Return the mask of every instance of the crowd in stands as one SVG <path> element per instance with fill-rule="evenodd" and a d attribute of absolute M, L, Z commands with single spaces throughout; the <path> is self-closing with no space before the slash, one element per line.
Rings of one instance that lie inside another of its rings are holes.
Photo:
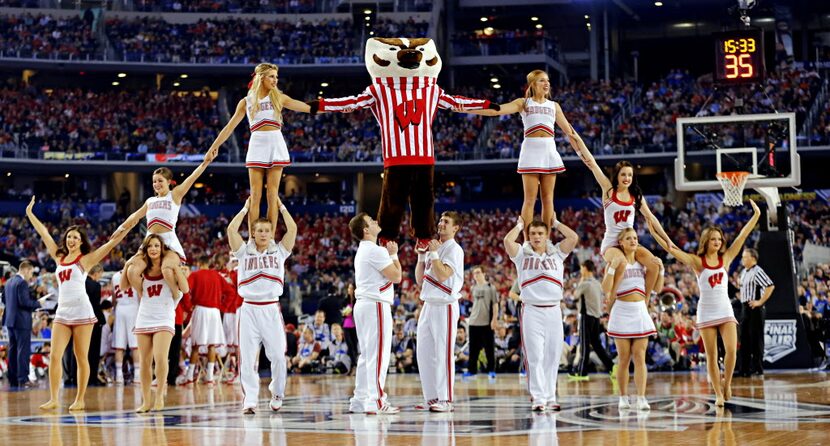
<path fill-rule="evenodd" d="M 266 61 L 278 64 L 319 63 L 353 63 L 362 61 L 360 50 L 356 45 L 351 21 L 330 19 L 312 23 L 301 19 L 296 22 L 237 18 L 200 20 L 196 23 L 184 24 L 173 24 L 159 18 L 145 17 L 138 19 L 116 18 L 106 20 L 106 34 L 115 50 L 117 59 L 135 62 L 139 61 L 197 63 L 243 63 L 248 64 Z"/>
<path fill-rule="evenodd" d="M 28 8 L 35 8 L 39 7 L 40 1 L 38 0 L 0 0 L 0 7 Z"/>
<path fill-rule="evenodd" d="M 0 15 L 0 54 L 6 57 L 41 58 L 73 60 L 95 58 L 98 43 L 90 21 L 79 16 L 73 17 L 54 17 L 50 15 L 34 15 L 27 13 L 20 15 Z"/>
<path fill-rule="evenodd" d="M 350 303 L 353 293 L 353 258 L 356 247 L 349 233 L 346 215 L 300 215 L 295 216 L 300 230 L 294 252 L 286 264 L 285 292 L 281 300 L 288 331 L 292 370 L 298 373 L 347 373 L 354 365 L 354 348 L 349 345 Z M 518 325 L 519 305 L 516 294 L 511 293 L 515 272 L 502 246 L 502 236 L 518 216 L 515 210 L 482 211 L 462 214 L 462 228 L 457 237 L 465 252 L 466 279 L 460 303 L 461 322 L 456 344 L 459 371 L 476 372 L 476 364 L 470 357 L 465 321 L 471 309 L 472 266 L 482 266 L 499 296 L 496 337 L 497 355 L 496 371 L 515 372 L 520 370 L 521 356 Z M 660 296 L 650 298 L 649 309 L 659 333 L 650 340 L 647 358 L 649 368 L 655 370 L 678 370 L 699 367 L 703 357 L 701 336 L 693 324 L 699 292 L 693 271 L 667 257 L 643 228 L 641 220 L 638 226 L 641 244 L 666 260 L 666 278 L 664 292 L 673 296 L 669 303 Z M 566 344 L 562 360 L 563 371 L 575 365 L 578 355 L 578 311 L 573 299 L 573 292 L 579 280 L 579 264 L 588 259 L 600 264 L 599 245 L 603 232 L 602 214 L 596 210 L 559 210 L 558 218 L 581 234 L 582 242 L 566 261 L 563 310 Z M 652 207 L 677 245 L 688 252 L 694 252 L 701 229 L 714 222 L 724 228 L 728 244 L 750 215 L 747 209 L 724 210 L 692 201 L 680 207 L 661 201 L 653 202 Z M 828 299 L 830 280 L 830 265 L 820 264 L 801 277 L 798 292 L 802 317 L 806 323 L 816 364 L 826 359 L 825 346 L 830 333 L 830 303 Z M 415 335 L 419 310 L 418 288 L 412 271 L 408 271 L 396 292 L 393 308 L 394 328 L 392 370 L 403 373 L 418 370 L 414 354 L 417 339 Z M 55 286 L 49 272 L 55 268 L 31 227 L 20 216 L 0 219 L 0 245 L 4 255 L 33 260 L 42 270 L 37 283 L 45 293 Z M 228 255 L 227 241 L 221 236 L 228 222 L 224 217 L 210 219 L 203 217 L 180 217 L 177 232 L 192 259 L 206 254 L 216 259 L 217 268 L 225 264 Z M 806 241 L 830 246 L 830 221 L 827 203 L 790 203 L 796 247 L 796 262 L 800 264 L 800 251 Z M 100 243 L 115 227 L 115 223 L 90 222 L 61 208 L 43 216 L 54 232 L 72 222 L 88 226 L 93 245 Z M 137 230 L 115 250 L 104 266 L 109 272 L 118 269 L 142 240 Z M 400 257 L 403 265 L 413 265 L 417 259 L 411 242 L 401 243 Z M 614 343 L 603 333 L 602 340 L 609 352 L 614 353 Z M 732 280 L 736 284 L 739 267 L 732 267 Z M 754 245 L 757 231 L 747 244 Z M 595 361 L 596 370 L 603 368 Z"/>
<path fill-rule="evenodd" d="M 830 145 L 830 101 L 828 101 L 822 108 L 820 113 L 813 126 L 811 137 L 811 143 L 817 145 Z"/>
<path fill-rule="evenodd" d="M 213 141 L 221 127 L 215 100 L 207 93 L 183 93 L 150 89 L 97 91 L 78 88 L 47 89 L 26 86 L 18 88 L 3 88 L 0 92 L 0 106 L 4 111 L 0 118 L 0 151 L 28 150 L 31 158 L 47 152 L 55 151 L 101 157 L 128 159 L 133 156 L 143 160 L 148 153 L 203 153 Z"/>
<path fill-rule="evenodd" d="M 135 0 L 135 10 L 144 11 L 187 12 L 212 13 L 220 12 L 243 13 L 308 13 L 315 12 L 315 0 L 164 0 L 160 2 L 148 0 Z"/>
<path fill-rule="evenodd" d="M 454 56 L 485 56 L 531 54 L 552 54 L 556 49 L 556 43 L 545 31 L 536 29 L 530 30 L 508 30 L 488 29 L 460 32 L 456 33 L 452 38 Z"/>

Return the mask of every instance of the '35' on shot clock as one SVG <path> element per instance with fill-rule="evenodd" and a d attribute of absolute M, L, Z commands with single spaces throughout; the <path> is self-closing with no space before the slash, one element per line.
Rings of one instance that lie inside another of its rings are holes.
<path fill-rule="evenodd" d="M 730 31 L 714 33 L 715 53 L 715 63 L 714 82 L 723 85 L 760 82 L 765 79 L 765 59 L 763 29 L 742 29 Z"/>

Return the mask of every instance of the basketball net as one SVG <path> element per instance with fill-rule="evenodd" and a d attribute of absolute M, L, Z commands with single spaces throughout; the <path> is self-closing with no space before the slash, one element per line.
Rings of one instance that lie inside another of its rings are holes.
<path fill-rule="evenodd" d="M 749 173 L 745 171 L 736 171 L 734 172 L 720 172 L 716 174 L 716 176 L 724 191 L 724 197 L 723 204 L 727 206 L 741 206 L 743 203 L 743 192 Z"/>

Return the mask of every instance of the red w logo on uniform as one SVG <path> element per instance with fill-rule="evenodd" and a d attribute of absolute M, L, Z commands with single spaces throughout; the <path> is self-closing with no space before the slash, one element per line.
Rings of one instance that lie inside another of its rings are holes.
<path fill-rule="evenodd" d="M 162 284 L 158 284 L 156 285 L 152 285 L 147 287 L 147 293 L 149 298 L 160 296 L 163 286 Z"/>
<path fill-rule="evenodd" d="M 67 269 L 62 271 L 58 274 L 59 281 L 63 283 L 69 280 L 70 280 L 71 275 L 72 271 L 71 269 Z"/>
<path fill-rule="evenodd" d="M 718 285 L 722 283 L 723 273 L 724 272 L 718 272 L 720 273 L 709 275 L 708 281 L 711 287 L 713 288 Z"/>
<path fill-rule="evenodd" d="M 614 220 L 616 224 L 618 224 L 626 221 L 629 217 L 632 211 L 628 210 L 619 210 L 621 211 L 616 211 L 613 215 Z"/>
<path fill-rule="evenodd" d="M 416 99 L 404 102 L 395 106 L 395 119 L 402 133 L 410 125 L 419 125 L 424 118 L 426 108 L 424 99 Z"/>

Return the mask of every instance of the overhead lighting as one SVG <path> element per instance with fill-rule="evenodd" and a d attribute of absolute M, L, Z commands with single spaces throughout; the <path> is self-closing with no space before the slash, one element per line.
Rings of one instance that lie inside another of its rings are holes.
<path fill-rule="evenodd" d="M 117 81 L 113 81 L 112 84 L 112 86 L 117 86 L 121 84 Z"/>
<path fill-rule="evenodd" d="M 590 19 L 590 16 L 586 14 L 585 16 L 584 14 L 584 18 L 587 19 L 585 20 Z"/>
<path fill-rule="evenodd" d="M 539 20 L 539 18 L 535 16 L 533 16 L 532 18 L 531 16 L 531 21 L 535 21 L 534 22 Z"/>
<path fill-rule="evenodd" d="M 683 23 L 678 23 L 673 25 L 673 27 L 678 28 L 691 28 L 695 27 L 695 24 L 690 22 L 681 22 Z"/>
<path fill-rule="evenodd" d="M 11 172 L 7 172 L 7 177 L 9 177 L 13 174 Z"/>
<path fill-rule="evenodd" d="M 367 16 L 365 17 L 365 21 L 370 21 L 371 19 L 371 17 Z"/>
<path fill-rule="evenodd" d="M 318 94 L 318 95 L 322 95 L 325 93 L 323 91 L 319 91 Z"/>
<path fill-rule="evenodd" d="M 487 22 L 488 20 L 488 18 L 486 17 L 481 17 L 480 20 L 482 22 Z"/>
<path fill-rule="evenodd" d="M 534 26 L 538 29 L 542 29 L 543 27 L 543 25 L 541 24 L 537 24 Z"/>
<path fill-rule="evenodd" d="M 70 174 L 68 173 L 66 173 L 65 176 L 65 178 L 69 178 Z"/>
<path fill-rule="evenodd" d="M 494 77 L 493 77 L 489 80 L 493 83 L 497 83 L 498 82 L 498 78 Z"/>
<path fill-rule="evenodd" d="M 120 78 L 124 78 L 128 75 L 125 73 L 118 73 L 117 77 Z"/>
<path fill-rule="evenodd" d="M 319 177 L 321 175 L 319 173 L 315 173 L 315 177 Z"/>
<path fill-rule="evenodd" d="M 500 89 L 501 87 L 501 85 L 497 83 L 493 85 L 493 88 L 496 89 Z"/>
<path fill-rule="evenodd" d="M 658 7 L 662 7 L 663 6 L 663 2 L 661 1 L 655 1 L 654 4 L 654 6 Z"/>
<path fill-rule="evenodd" d="M 327 87 L 330 85 L 326 82 L 322 82 L 321 85 L 321 87 Z"/>
<path fill-rule="evenodd" d="M 374 32 L 372 31 L 368 34 L 373 35 L 374 35 Z"/>
<path fill-rule="evenodd" d="M 194 184 L 193 187 L 197 189 L 203 188 L 205 186 L 204 183 L 199 182 Z"/>
<path fill-rule="evenodd" d="M 189 77 L 188 74 L 181 74 L 180 77 L 182 79 L 187 79 Z"/>
<path fill-rule="evenodd" d="M 759 23 L 771 23 L 775 22 L 775 19 L 774 18 L 766 17 L 764 18 L 762 18 L 754 19 L 754 22 Z"/>
<path fill-rule="evenodd" d="M 364 14 L 368 15 L 372 14 L 372 10 L 370 9 L 366 9 L 362 12 L 364 12 Z"/>
<path fill-rule="evenodd" d="M 180 83 L 179 82 L 175 82 L 174 81 L 173 86 L 176 87 L 180 86 Z"/>

